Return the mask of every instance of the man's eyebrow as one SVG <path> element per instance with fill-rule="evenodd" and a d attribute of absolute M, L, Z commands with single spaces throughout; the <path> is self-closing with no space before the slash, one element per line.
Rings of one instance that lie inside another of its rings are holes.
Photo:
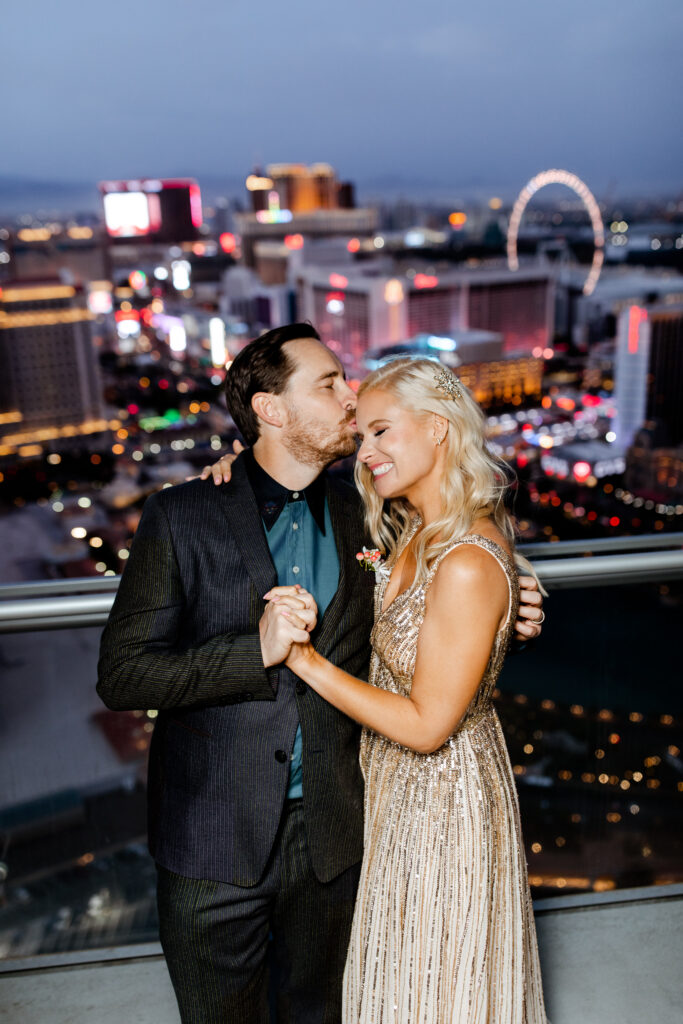
<path fill-rule="evenodd" d="M 321 375 L 316 379 L 315 383 L 317 383 L 327 379 L 340 376 L 340 370 L 336 369 L 327 372 Z"/>
<path fill-rule="evenodd" d="M 377 418 L 369 423 L 368 426 L 369 428 L 375 426 L 376 424 L 384 422 L 388 422 L 387 418 L 385 417 L 379 417 L 381 418 Z"/>

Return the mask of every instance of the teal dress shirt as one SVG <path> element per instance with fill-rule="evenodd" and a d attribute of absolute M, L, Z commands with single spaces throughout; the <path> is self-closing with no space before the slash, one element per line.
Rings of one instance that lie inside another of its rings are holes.
<path fill-rule="evenodd" d="M 339 580 L 339 560 L 326 499 L 324 478 L 320 477 L 302 491 L 290 491 L 267 474 L 250 451 L 245 453 L 246 469 L 261 515 L 269 548 L 277 574 L 278 585 L 300 585 L 311 593 L 317 603 L 319 623 L 337 589 Z M 291 758 L 287 799 L 302 797 L 302 737 L 300 724 L 296 732 Z"/>

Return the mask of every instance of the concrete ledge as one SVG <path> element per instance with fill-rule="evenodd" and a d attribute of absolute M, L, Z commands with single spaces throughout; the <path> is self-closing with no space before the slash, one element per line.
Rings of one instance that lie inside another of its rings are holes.
<path fill-rule="evenodd" d="M 683 932 L 683 885 L 558 897 L 537 902 L 535 910 L 548 1016 L 552 1024 L 669 1024 L 679 1020 L 683 996 L 683 972 L 680 965 L 680 936 Z M 153 1024 L 180 1024 L 170 979 L 158 943 L 144 945 L 90 951 L 91 962 L 85 963 L 83 953 L 71 953 L 4 964 L 0 980 L 0 1023 L 5 1024 Z"/>

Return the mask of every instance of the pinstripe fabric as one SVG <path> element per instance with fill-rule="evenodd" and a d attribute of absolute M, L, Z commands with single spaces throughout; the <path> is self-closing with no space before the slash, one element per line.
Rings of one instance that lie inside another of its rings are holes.
<path fill-rule="evenodd" d="M 339 1024 L 341 1017 L 341 983 L 360 865 L 355 865 L 330 882 L 321 884 L 313 874 L 300 800 L 295 802 L 284 814 L 271 857 L 257 886 L 242 889 L 225 883 L 187 879 L 159 868 L 158 899 L 161 937 L 184 1024 L 267 1024 L 270 1018 L 267 995 L 269 964 L 274 963 L 277 982 L 277 1019 L 280 1024 Z M 271 926 L 274 941 L 268 942 Z"/>
<path fill-rule="evenodd" d="M 358 727 L 307 688 L 298 694 L 295 676 L 285 668 L 264 670 L 257 626 L 263 610 L 262 596 L 275 582 L 275 573 L 256 505 L 241 459 L 234 461 L 232 481 L 217 488 L 202 480 L 163 490 L 147 501 L 102 641 L 97 692 L 112 709 L 160 709 L 149 758 L 149 847 L 158 864 L 180 875 L 250 886 L 260 879 L 274 842 L 285 798 L 289 762 L 275 759 L 276 750 L 291 754 L 298 718 L 302 726 L 304 814 L 313 869 L 321 882 L 329 881 L 362 857 L 362 782 L 358 765 Z M 340 564 L 339 587 L 312 638 L 319 651 L 356 677 L 366 675 L 372 614 L 373 577 L 360 571 L 355 556 L 364 541 L 359 499 L 354 489 L 328 477 L 327 495 Z"/>

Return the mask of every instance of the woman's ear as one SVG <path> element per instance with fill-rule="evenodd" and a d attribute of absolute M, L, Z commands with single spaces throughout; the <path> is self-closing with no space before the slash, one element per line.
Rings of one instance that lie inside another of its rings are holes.
<path fill-rule="evenodd" d="M 267 392 L 257 392 L 252 397 L 251 402 L 251 406 L 257 417 L 265 423 L 275 427 L 282 427 L 283 421 L 279 402 L 277 400 L 277 396 Z"/>
<path fill-rule="evenodd" d="M 435 443 L 439 445 L 444 441 L 448 433 L 449 424 L 447 418 L 435 413 L 433 415 L 433 435 Z"/>

